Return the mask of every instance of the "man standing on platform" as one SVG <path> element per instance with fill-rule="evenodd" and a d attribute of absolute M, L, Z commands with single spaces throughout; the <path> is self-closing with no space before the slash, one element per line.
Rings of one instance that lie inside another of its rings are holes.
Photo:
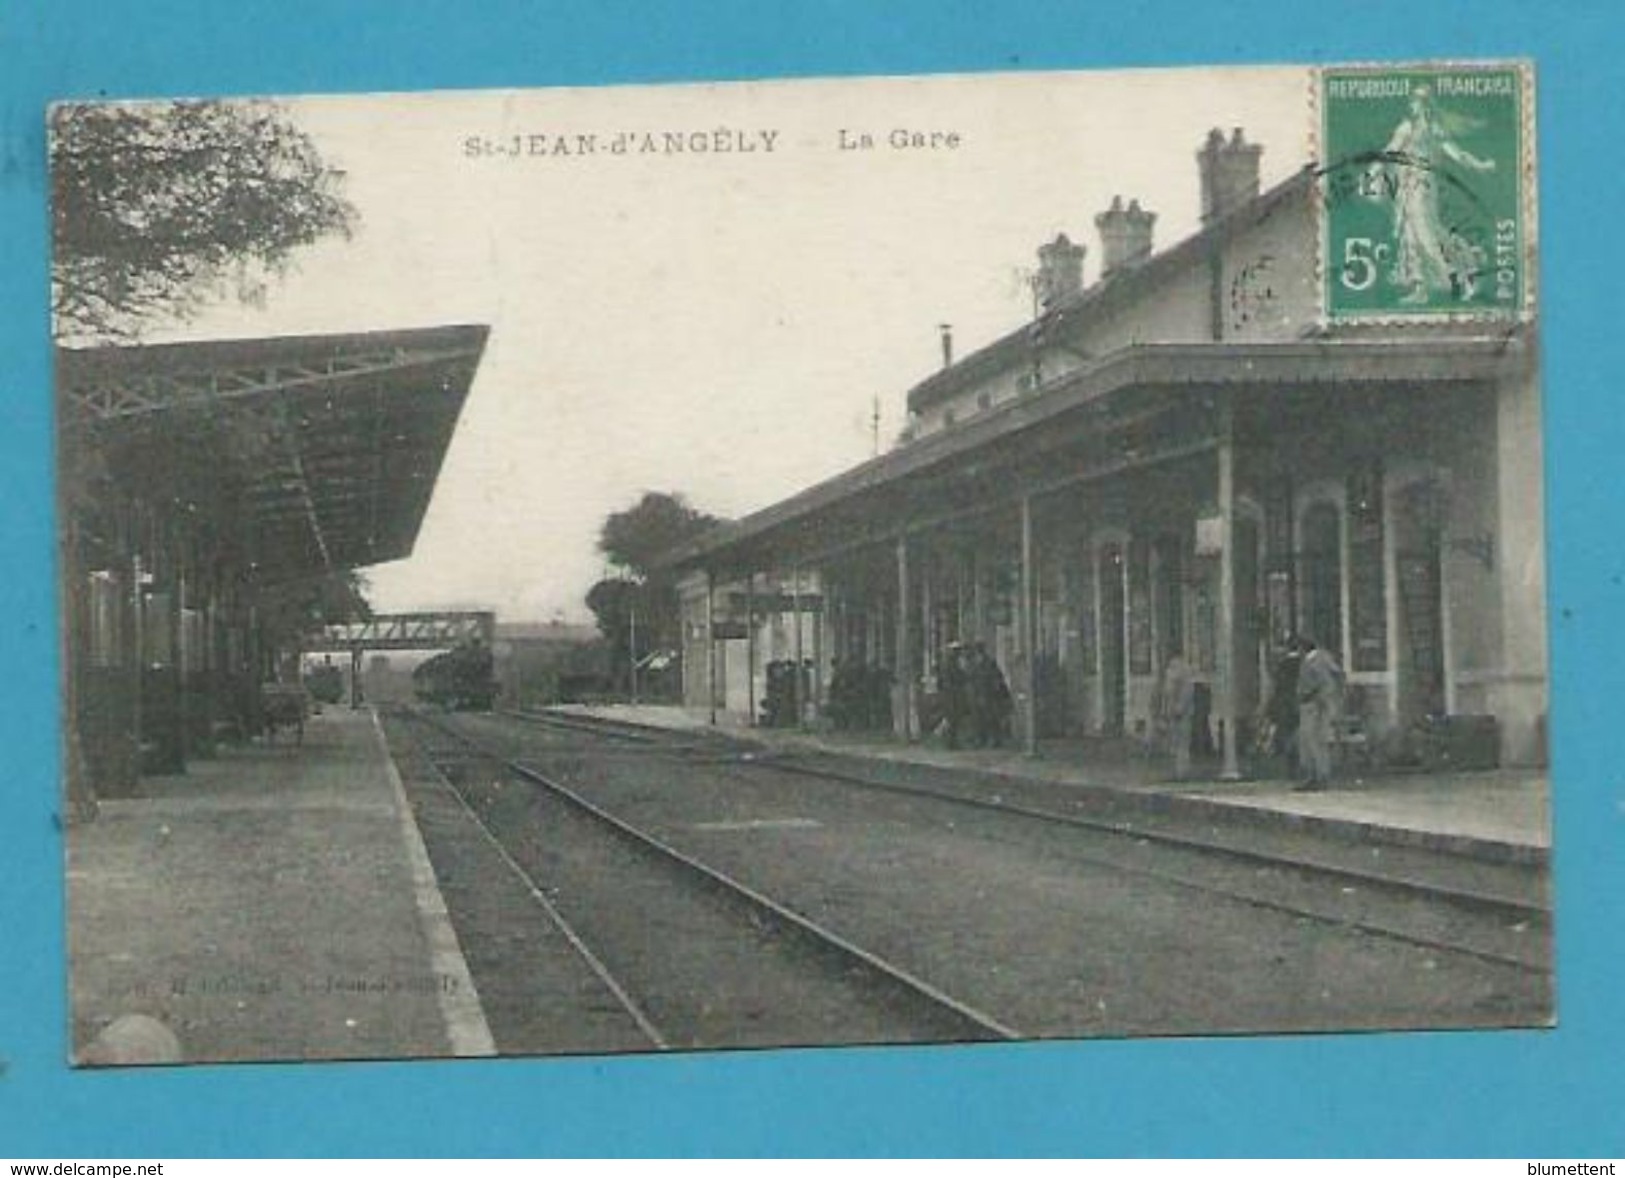
<path fill-rule="evenodd" d="M 1173 762 L 1173 776 L 1175 780 L 1185 780 L 1190 776 L 1193 723 L 1195 704 L 1195 684 L 1190 667 L 1181 651 L 1175 650 L 1167 661 L 1158 690 L 1155 712 Z"/>
<path fill-rule="evenodd" d="M 1296 776 L 1299 759 L 1299 744 L 1298 740 L 1299 710 L 1297 688 L 1302 656 L 1298 637 L 1289 634 L 1285 637 L 1280 655 L 1273 666 L 1271 689 L 1264 716 L 1267 738 L 1260 746 L 1261 753 L 1278 758 L 1285 768 L 1285 775 L 1289 778 Z"/>
<path fill-rule="evenodd" d="M 1300 765 L 1306 779 L 1296 788 L 1310 790 L 1325 788 L 1331 776 L 1331 747 L 1334 722 L 1340 710 L 1344 675 L 1336 659 L 1309 639 L 1301 639 L 1302 659 L 1298 675 L 1298 684 Z"/>

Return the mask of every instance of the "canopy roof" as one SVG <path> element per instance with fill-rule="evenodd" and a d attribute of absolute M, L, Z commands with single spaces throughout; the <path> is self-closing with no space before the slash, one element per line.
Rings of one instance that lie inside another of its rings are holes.
<path fill-rule="evenodd" d="M 143 501 L 203 521 L 218 539 L 217 549 L 263 578 L 277 580 L 353 568 L 409 555 L 488 336 L 485 326 L 452 326 L 403 331 L 58 349 L 57 388 L 65 473 L 92 469 L 100 476 L 91 498 Z"/>
<path fill-rule="evenodd" d="M 660 566 L 678 572 L 703 568 L 732 572 L 879 541 L 928 520 L 1018 501 L 1023 492 L 1086 478 L 1114 476 L 1211 449 L 1217 438 L 1214 395 L 1223 393 L 1260 419 L 1262 429 L 1288 416 L 1282 397 L 1302 401 L 1312 416 L 1328 389 L 1402 389 L 1411 396 L 1426 389 L 1495 380 L 1529 361 L 1529 348 L 1514 335 L 1358 340 L 1299 340 L 1281 343 L 1133 345 L 1067 374 L 1036 394 L 1008 402 L 959 425 L 904 445 L 732 523 L 721 524 L 661 556 Z"/>

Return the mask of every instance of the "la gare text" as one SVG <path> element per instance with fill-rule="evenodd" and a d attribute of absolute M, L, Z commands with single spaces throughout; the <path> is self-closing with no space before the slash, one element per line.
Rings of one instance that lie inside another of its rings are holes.
<path fill-rule="evenodd" d="M 962 136 L 958 131 L 944 130 L 922 130 L 898 128 L 882 133 L 852 130 L 843 128 L 837 134 L 837 147 L 844 151 L 864 151 L 884 148 L 897 151 L 929 151 L 956 150 L 963 144 Z"/>
<path fill-rule="evenodd" d="M 772 155 L 786 146 L 780 130 L 720 127 L 706 130 L 551 133 L 512 133 L 495 136 L 467 135 L 461 142 L 463 156 L 470 160 L 493 159 L 716 155 Z M 957 151 L 964 143 L 961 133 L 953 130 L 897 128 L 881 131 L 866 131 L 841 128 L 826 142 L 841 152 L 886 150 L 902 152 Z"/>

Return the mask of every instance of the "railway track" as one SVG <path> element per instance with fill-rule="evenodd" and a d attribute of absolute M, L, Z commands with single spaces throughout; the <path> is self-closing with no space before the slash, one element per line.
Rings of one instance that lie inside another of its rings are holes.
<path fill-rule="evenodd" d="M 534 726 L 590 735 L 622 743 L 644 746 L 671 744 L 670 734 L 632 727 L 589 716 L 576 716 L 557 713 L 543 713 L 514 709 L 499 709 L 494 714 Z"/>
<path fill-rule="evenodd" d="M 668 1025 L 687 1021 L 673 1011 L 682 1004 L 666 1002 L 667 1012 L 639 992 L 650 980 L 625 976 L 641 969 L 612 966 L 611 954 L 595 948 L 581 918 L 571 919 L 535 869 L 536 850 L 513 846 L 514 836 L 495 829 L 461 779 L 477 778 L 490 769 L 526 782 L 633 851 L 632 857 L 646 871 L 653 867 L 665 880 L 652 886 L 670 903 L 676 894 L 669 884 L 674 878 L 707 894 L 709 911 L 701 918 L 711 937 L 741 936 L 754 947 L 744 954 L 757 961 L 765 933 L 771 941 L 771 952 L 782 956 L 788 946 L 800 966 L 810 957 L 825 966 L 820 977 L 803 976 L 800 985 L 824 988 L 835 997 L 822 996 L 842 1017 L 842 1030 L 785 1034 L 782 1042 L 840 1041 L 839 1034 L 856 1030 L 856 1042 L 1009 1040 L 1025 1037 L 1022 1032 L 948 994 L 891 961 L 601 807 L 549 775 L 490 750 L 446 722 L 415 712 L 400 713 L 413 727 L 418 752 L 436 766 L 441 787 L 564 938 L 652 1050 L 759 1045 L 776 1042 L 772 1029 L 759 1029 L 744 1041 L 715 1037 L 703 1027 Z M 865 1034 L 863 1018 L 850 1018 L 854 1002 L 867 1000 L 879 1009 L 875 1031 Z M 719 904 L 739 926 L 730 934 L 715 917 Z"/>
<path fill-rule="evenodd" d="M 431 748 L 419 743 L 414 749 L 428 769 L 443 796 L 449 799 L 463 818 L 521 887 L 529 900 L 552 928 L 561 935 L 570 949 L 596 980 L 615 1008 L 633 1025 L 639 1042 L 656 1051 L 669 1050 L 671 1045 L 666 1035 L 657 1027 L 638 1001 L 593 950 L 581 934 L 552 901 L 533 875 L 515 859 L 496 833 L 447 774 L 445 757 L 436 757 Z"/>
<path fill-rule="evenodd" d="M 1551 974 L 1551 907 L 1540 898 L 1516 894 L 1507 877 L 1526 882 L 1530 873 L 1519 868 L 1497 873 L 1501 886 L 1467 885 L 1433 879 L 1386 863 L 1379 868 L 1247 846 L 1185 822 L 1172 829 L 1146 820 L 1072 813 L 972 791 L 911 782 L 888 781 L 799 755 L 746 748 L 700 733 L 700 740 L 629 727 L 614 721 L 536 713 L 512 713 L 530 726 L 633 742 L 650 751 L 688 759 L 702 758 L 715 768 L 786 775 L 992 814 L 1063 830 L 1082 832 L 1135 851 L 1128 854 L 1107 845 L 1099 855 L 1073 849 L 1080 861 L 1264 909 L 1353 930 L 1405 944 L 1547 976 Z M 1224 861 L 1255 875 L 1241 876 L 1233 886 L 1219 886 L 1203 872 L 1181 872 L 1143 862 L 1145 847 L 1177 852 L 1182 863 L 1197 859 Z M 1352 913 L 1348 896 L 1357 896 L 1367 910 L 1375 903 L 1381 912 Z M 1285 897 L 1283 891 L 1316 893 L 1325 898 Z M 1436 914 L 1442 910 L 1461 918 L 1440 920 Z M 1282 889 L 1283 878 L 1298 886 Z M 1441 923 L 1456 935 L 1440 932 Z"/>

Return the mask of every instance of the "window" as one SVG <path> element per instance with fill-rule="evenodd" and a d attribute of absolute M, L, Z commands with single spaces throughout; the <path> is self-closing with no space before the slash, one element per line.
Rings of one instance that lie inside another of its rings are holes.
<path fill-rule="evenodd" d="M 142 617 L 143 659 L 144 666 L 148 668 L 167 668 L 173 665 L 173 656 L 171 626 L 172 599 L 168 593 L 148 591 L 144 596 Z"/>
<path fill-rule="evenodd" d="M 200 609 L 186 608 L 181 611 L 181 634 L 183 645 L 183 671 L 189 674 L 197 674 L 205 671 L 207 656 L 205 617 Z"/>
<path fill-rule="evenodd" d="M 1375 463 L 1349 476 L 1348 484 L 1349 552 L 1349 598 L 1352 669 L 1360 671 L 1381 671 L 1386 669 L 1388 644 L 1384 560 L 1384 506 L 1381 468 Z"/>
<path fill-rule="evenodd" d="M 1156 545 L 1158 574 L 1156 608 L 1156 624 L 1161 655 L 1158 663 L 1164 663 L 1175 651 L 1184 651 L 1184 587 L 1185 577 L 1183 544 L 1178 536 L 1165 535 L 1158 538 Z"/>
<path fill-rule="evenodd" d="M 1136 537 L 1129 543 L 1128 562 L 1129 660 L 1131 673 L 1144 675 L 1153 673 L 1152 627 L 1150 569 L 1150 544 L 1143 538 Z"/>
<path fill-rule="evenodd" d="M 1301 526 L 1301 547 L 1298 555 L 1300 592 L 1302 597 L 1300 616 L 1301 630 L 1306 637 L 1334 652 L 1342 651 L 1341 520 L 1337 506 L 1321 501 L 1313 505 L 1304 513 Z"/>

